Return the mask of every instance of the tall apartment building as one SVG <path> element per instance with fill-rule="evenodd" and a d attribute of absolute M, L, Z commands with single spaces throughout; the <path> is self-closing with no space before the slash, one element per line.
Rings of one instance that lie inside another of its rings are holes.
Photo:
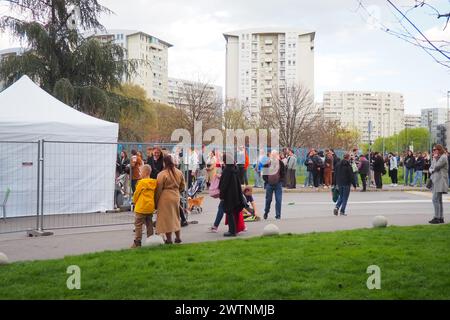
<path fill-rule="evenodd" d="M 129 79 L 124 79 L 124 82 L 128 82 L 132 84 L 138 85 L 144 88 L 147 94 L 148 98 L 161 103 L 168 103 L 168 49 L 173 46 L 171 44 L 146 33 L 140 31 L 130 30 L 108 30 L 107 33 L 97 33 L 93 36 L 102 41 L 111 41 L 123 47 L 126 51 L 125 59 L 135 60 L 145 63 L 139 63 L 136 74 Z"/>
<path fill-rule="evenodd" d="M 14 56 L 23 54 L 24 50 L 23 48 L 10 48 L 6 49 L 0 50 L 0 62 L 1 64 L 2 60 L 7 58 L 11 56 Z M 1 79 L 0 82 L 0 91 L 4 90 L 5 84 Z"/>
<path fill-rule="evenodd" d="M 251 113 L 255 115 L 263 108 L 270 105 L 273 92 L 282 92 L 288 85 L 295 84 L 304 86 L 310 90 L 312 97 L 314 93 L 314 44 L 315 32 L 292 29 L 262 28 L 264 29 L 248 29 L 225 33 L 226 47 L 226 87 L 225 100 L 228 107 L 233 107 L 233 104 L 243 104 L 249 107 Z"/>
<path fill-rule="evenodd" d="M 369 131 L 368 124 L 370 119 L 372 123 L 372 130 L 370 138 L 373 142 L 376 138 L 384 136 L 387 137 L 399 132 L 405 128 L 404 115 L 404 99 L 402 94 L 389 92 L 365 92 L 355 91 L 348 92 L 344 91 L 340 92 L 325 92 L 323 100 L 323 114 L 325 118 L 339 120 L 345 127 L 357 129 L 360 133 L 362 142 L 369 142 Z"/>
<path fill-rule="evenodd" d="M 189 87 L 193 88 L 193 90 L 197 90 L 199 94 L 205 94 L 205 99 L 210 103 L 215 103 L 221 107 L 223 103 L 223 91 L 222 87 L 211 84 L 206 83 L 202 83 L 183 79 L 169 78 L 168 83 L 169 88 L 168 91 L 168 104 L 173 106 L 178 105 L 183 105 L 188 106 L 188 102 L 186 100 L 186 91 L 190 93 Z M 219 108 L 218 112 L 222 112 L 222 108 Z"/>
<path fill-rule="evenodd" d="M 417 128 L 422 127 L 422 116 L 420 115 L 405 114 L 405 128 Z"/>
<path fill-rule="evenodd" d="M 448 118 L 447 108 L 425 108 L 421 110 L 421 121 L 422 127 L 425 127 L 431 129 L 431 137 L 432 141 L 436 141 L 437 133 L 437 129 L 438 125 L 446 124 L 449 119 Z"/>

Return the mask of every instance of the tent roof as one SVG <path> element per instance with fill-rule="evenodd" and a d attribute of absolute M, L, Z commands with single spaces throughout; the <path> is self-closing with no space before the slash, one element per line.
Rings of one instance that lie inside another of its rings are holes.
<path fill-rule="evenodd" d="M 55 98 L 42 89 L 31 80 L 28 76 L 24 75 L 15 83 L 0 93 L 0 140 L 13 136 L 20 138 L 16 133 L 20 133 L 25 136 L 35 135 L 35 140 L 42 139 L 61 139 L 65 141 L 93 141 L 116 142 L 118 134 L 118 124 L 101 120 L 78 111 Z"/>

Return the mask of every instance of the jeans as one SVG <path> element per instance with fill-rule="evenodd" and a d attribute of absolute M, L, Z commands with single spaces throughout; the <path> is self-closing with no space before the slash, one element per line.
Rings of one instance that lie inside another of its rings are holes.
<path fill-rule="evenodd" d="M 367 185 L 367 174 L 365 174 L 361 173 L 360 175 L 362 183 L 363 188 L 362 190 L 366 191 Z"/>
<path fill-rule="evenodd" d="M 214 225 L 216 227 L 218 227 L 219 226 L 222 219 L 224 215 L 224 207 L 223 209 L 224 202 L 222 199 L 219 204 L 218 209 L 215 220 Z"/>
<path fill-rule="evenodd" d="M 320 179 L 320 172 L 316 170 L 315 169 L 312 173 L 313 177 L 313 181 L 314 187 L 318 188 L 319 187 Z"/>
<path fill-rule="evenodd" d="M 313 175 L 311 171 L 307 171 L 307 175 L 305 179 L 304 185 L 305 187 L 310 186 L 314 185 L 313 184 Z"/>
<path fill-rule="evenodd" d="M 415 187 L 417 184 L 417 182 L 419 182 L 419 186 L 422 187 L 422 179 L 423 171 L 421 170 L 419 170 L 415 172 L 414 182 L 413 183 Z"/>
<path fill-rule="evenodd" d="M 397 184 L 398 182 L 398 169 L 393 169 L 391 170 L 390 171 L 390 175 L 392 184 Z"/>
<path fill-rule="evenodd" d="M 412 168 L 405 168 L 405 185 L 411 185 L 413 182 L 414 169 Z M 409 181 L 408 183 L 408 179 L 409 177 Z"/>
<path fill-rule="evenodd" d="M 381 189 L 382 187 L 382 173 L 377 171 L 375 171 L 374 174 L 374 178 L 376 186 L 377 189 Z"/>
<path fill-rule="evenodd" d="M 354 187 L 359 187 L 358 172 L 354 172 L 353 174 L 354 180 Z"/>
<path fill-rule="evenodd" d="M 265 212 L 265 216 L 269 213 L 273 197 L 273 193 L 275 193 L 275 205 L 276 217 L 277 219 L 281 218 L 282 193 L 282 183 L 278 182 L 276 185 L 266 184 L 266 191 Z"/>
<path fill-rule="evenodd" d="M 347 203 L 350 193 L 350 185 L 346 185 L 344 186 L 339 186 L 339 197 L 336 204 L 336 208 L 342 213 L 345 213 L 345 211 Z"/>
<path fill-rule="evenodd" d="M 261 172 L 257 172 L 255 169 L 255 175 L 254 173 L 255 181 L 255 187 L 262 188 L 263 186 L 263 180 L 261 176 Z"/>
<path fill-rule="evenodd" d="M 442 194 L 444 193 L 438 192 L 433 192 L 432 200 L 435 212 L 434 217 L 439 219 L 443 219 L 443 203 Z"/>

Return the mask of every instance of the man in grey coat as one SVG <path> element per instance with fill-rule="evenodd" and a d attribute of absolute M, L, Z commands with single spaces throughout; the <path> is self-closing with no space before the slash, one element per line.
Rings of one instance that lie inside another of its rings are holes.
<path fill-rule="evenodd" d="M 292 149 L 288 149 L 287 167 L 286 186 L 289 189 L 295 189 L 296 187 L 296 175 L 297 159 Z"/>
<path fill-rule="evenodd" d="M 432 192 L 433 196 L 432 200 L 434 207 L 434 218 L 428 223 L 433 224 L 437 224 L 444 223 L 443 208 L 443 202 L 442 195 L 448 193 L 449 184 L 448 179 L 448 159 L 444 149 L 441 145 L 437 144 L 433 149 L 433 156 L 431 166 L 429 170 L 431 175 L 430 178 L 432 182 Z"/>

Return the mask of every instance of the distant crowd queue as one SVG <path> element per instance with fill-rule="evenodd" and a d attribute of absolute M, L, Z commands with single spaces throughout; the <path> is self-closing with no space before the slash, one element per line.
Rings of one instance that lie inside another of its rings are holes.
<path fill-rule="evenodd" d="M 156 223 L 156 234 L 165 235 L 165 243 L 172 243 L 172 234 L 175 233 L 175 243 L 181 243 L 180 227 L 188 225 L 182 203 L 185 191 L 194 188 L 193 182 L 202 181 L 212 197 L 220 199 L 215 220 L 209 230 L 216 233 L 219 225 L 225 214 L 228 231 L 223 236 L 233 236 L 246 231 L 245 221 L 259 221 L 260 217 L 252 194 L 253 188 L 264 188 L 266 194 L 263 218 L 267 219 L 270 212 L 272 200 L 275 195 L 275 219 L 281 219 L 282 196 L 283 188 L 294 190 L 297 186 L 297 170 L 300 165 L 305 165 L 306 175 L 303 187 L 320 188 L 330 188 L 335 196 L 334 215 L 346 216 L 346 207 L 351 189 L 357 190 L 361 186 L 361 192 L 366 192 L 369 184 L 380 190 L 383 186 L 382 177 L 388 173 L 393 187 L 398 186 L 398 169 L 404 167 L 404 186 L 425 186 L 433 192 L 434 218 L 429 222 L 433 224 L 444 223 L 442 195 L 448 192 L 450 178 L 448 168 L 450 153 L 440 145 L 434 145 L 432 154 L 408 151 L 403 156 L 391 152 L 386 155 L 376 152 L 364 155 L 356 148 L 339 158 L 333 149 L 318 151 L 314 149 L 310 150 L 303 164 L 300 163 L 292 148 L 285 148 L 280 152 L 273 150 L 268 153 L 261 151 L 255 164 L 250 164 L 248 152 L 244 146 L 240 146 L 234 154 L 221 153 L 212 149 L 206 156 L 199 156 L 205 153 L 205 146 L 200 153 L 193 149 L 187 150 L 188 154 L 184 157 L 180 150 L 169 151 L 157 146 L 148 148 L 145 159 L 140 151 L 132 150 L 130 158 L 125 150 L 121 152 L 116 164 L 117 174 L 129 177 L 135 214 L 135 239 L 132 247 L 141 247 L 142 228 L 145 223 L 148 237 L 153 235 Z M 251 168 L 254 172 L 254 186 L 249 185 L 248 173 Z M 264 169 L 272 166 L 277 169 L 266 174 Z M 157 222 L 153 222 L 153 213 L 157 213 Z M 204 189 L 201 184 L 196 184 L 196 188 Z M 195 197 L 196 192 L 188 193 L 191 197 Z M 182 159 L 187 159 L 183 167 Z"/>

